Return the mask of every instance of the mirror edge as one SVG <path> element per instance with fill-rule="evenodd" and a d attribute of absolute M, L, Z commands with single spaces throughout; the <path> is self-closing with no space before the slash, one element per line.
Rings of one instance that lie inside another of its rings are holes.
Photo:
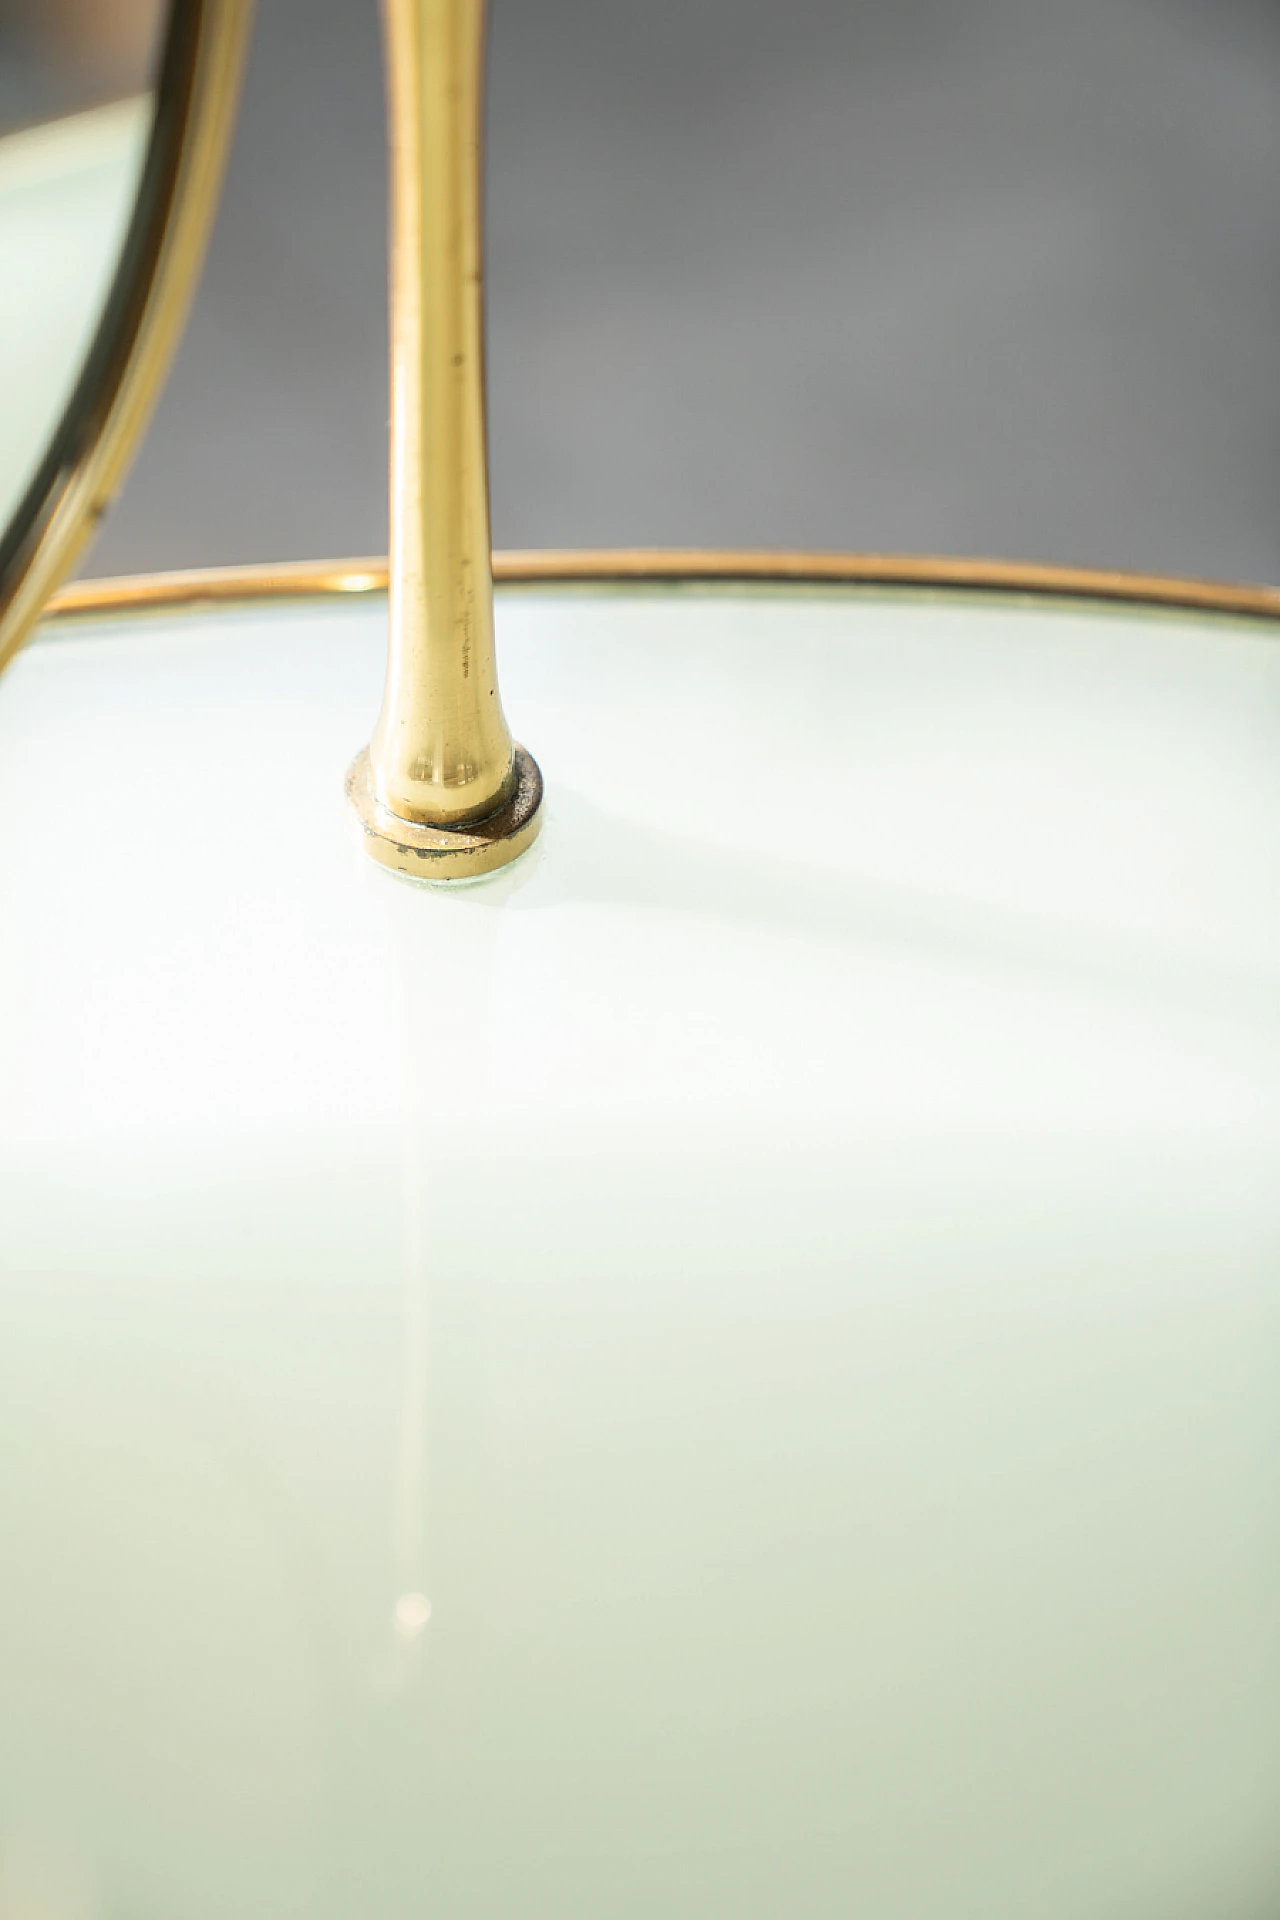
<path fill-rule="evenodd" d="M 233 125 L 254 0 L 173 0 L 157 86 L 156 109 L 140 189 L 119 265 L 90 353 L 56 433 L 10 529 L 0 530 L 0 671 L 16 653 L 91 537 L 119 486 L 150 418 L 187 319 L 218 201 Z"/>

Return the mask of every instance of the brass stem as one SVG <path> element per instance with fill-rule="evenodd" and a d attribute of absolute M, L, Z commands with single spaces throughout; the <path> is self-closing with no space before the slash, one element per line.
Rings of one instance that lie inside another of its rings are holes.
<path fill-rule="evenodd" d="M 485 427 L 480 153 L 484 54 L 484 0 L 383 0 L 388 87 L 391 194 L 391 361 L 390 631 L 386 690 L 370 748 L 353 769 L 348 786 L 379 860 L 428 877 L 462 877 L 503 864 L 533 839 L 542 787 L 536 769 L 513 743 L 499 698 L 495 655 Z M 415 837 L 414 857 L 401 858 L 411 828 L 433 830 Z"/>

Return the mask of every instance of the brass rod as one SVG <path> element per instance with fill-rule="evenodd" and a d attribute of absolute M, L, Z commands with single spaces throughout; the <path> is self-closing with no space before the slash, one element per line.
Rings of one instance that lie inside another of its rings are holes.
<path fill-rule="evenodd" d="M 484 396 L 481 151 L 485 0 L 383 0 L 388 93 L 391 202 L 391 400 L 390 575 L 388 672 L 382 708 L 368 752 L 353 766 L 348 785 L 377 859 L 428 878 L 465 877 L 505 863 L 533 839 L 542 787 L 535 767 L 513 743 L 499 697 L 495 654 Z"/>

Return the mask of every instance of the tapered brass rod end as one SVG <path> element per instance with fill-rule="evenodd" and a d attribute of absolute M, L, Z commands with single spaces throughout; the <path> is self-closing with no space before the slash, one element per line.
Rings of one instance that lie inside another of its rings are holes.
<path fill-rule="evenodd" d="M 507 865 L 533 842 L 541 821 L 542 782 L 537 765 L 511 738 L 497 689 L 485 420 L 480 169 L 485 0 L 383 0 L 390 136 L 392 390 L 388 671 L 382 709 L 369 746 L 348 771 L 347 788 L 374 858 L 395 870 L 428 880 L 470 879 Z"/>

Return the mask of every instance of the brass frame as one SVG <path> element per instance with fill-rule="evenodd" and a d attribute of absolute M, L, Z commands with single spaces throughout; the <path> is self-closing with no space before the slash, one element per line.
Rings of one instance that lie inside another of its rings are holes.
<path fill-rule="evenodd" d="M 557 550 L 496 553 L 492 572 L 496 584 L 547 587 L 614 584 L 839 586 L 923 592 L 956 592 L 1178 611 L 1280 622 L 1280 588 L 990 560 L 902 555 L 666 550 Z M 389 569 L 383 557 L 160 573 L 76 583 L 54 596 L 45 618 L 57 623 L 115 613 L 317 596 L 385 593 Z"/>
<path fill-rule="evenodd" d="M 94 341 L 69 404 L 10 528 L 0 531 L 0 669 L 17 651 L 98 525 L 141 438 L 183 328 L 215 210 L 232 126 L 253 0 L 173 0 L 157 87 L 156 110 L 136 204 L 117 272 Z"/>

